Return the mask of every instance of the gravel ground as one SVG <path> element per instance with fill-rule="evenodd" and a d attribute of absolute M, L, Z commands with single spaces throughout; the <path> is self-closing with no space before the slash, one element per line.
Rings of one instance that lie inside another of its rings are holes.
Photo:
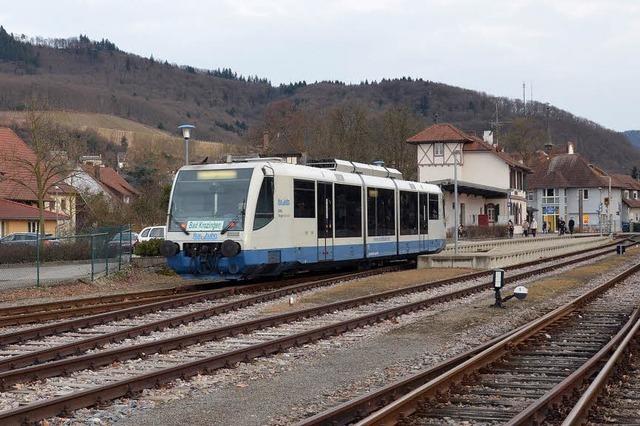
<path fill-rule="evenodd" d="M 569 299 L 572 286 L 566 286 L 564 293 L 555 292 L 552 300 L 541 300 L 537 303 L 516 305 L 505 311 L 489 310 L 486 305 L 493 298 L 490 293 L 443 305 L 421 312 L 404 316 L 398 320 L 354 331 L 343 336 L 292 350 L 286 353 L 240 365 L 236 369 L 222 370 L 211 376 L 200 376 L 187 382 L 178 382 L 172 388 L 146 391 L 139 400 L 122 400 L 104 410 L 79 410 L 73 419 L 53 419 L 53 423 L 112 423 L 120 420 L 123 424 L 177 424 L 187 422 L 191 424 L 288 424 L 293 420 L 315 412 L 407 373 L 427 366 L 506 331 Z M 617 272 L 631 262 L 640 260 L 637 254 L 623 258 L 610 258 L 605 262 Z M 584 269 L 571 267 L 568 276 Z M 539 282 L 529 284 L 532 288 L 543 284 Z M 602 276 L 595 281 L 606 279 Z"/>

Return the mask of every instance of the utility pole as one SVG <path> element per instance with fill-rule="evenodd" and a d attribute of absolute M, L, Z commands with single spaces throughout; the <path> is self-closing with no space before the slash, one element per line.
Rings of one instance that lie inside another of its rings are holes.
<path fill-rule="evenodd" d="M 526 116 L 526 86 L 525 82 L 522 83 L 523 95 L 523 115 Z"/>

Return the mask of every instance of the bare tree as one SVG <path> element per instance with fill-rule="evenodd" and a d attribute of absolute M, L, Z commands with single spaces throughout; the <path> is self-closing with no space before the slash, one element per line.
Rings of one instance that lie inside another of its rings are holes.
<path fill-rule="evenodd" d="M 509 127 L 508 131 L 502 139 L 505 146 L 512 152 L 518 152 L 526 163 L 529 161 L 536 148 L 542 146 L 545 140 L 545 132 L 538 122 L 529 118 L 520 117 L 513 120 Z"/>
<path fill-rule="evenodd" d="M 32 103 L 26 114 L 25 125 L 30 143 L 30 153 L 20 149 L 18 152 L 5 152 L 2 159 L 4 163 L 2 179 L 12 182 L 17 186 L 24 188 L 36 200 L 39 211 L 39 231 L 43 236 L 45 232 L 45 223 L 44 218 L 45 204 L 56 191 L 56 187 L 64 184 L 65 179 L 77 173 L 74 163 L 76 148 L 65 134 L 53 122 L 50 114 L 44 109 L 34 107 L 42 104 Z"/>

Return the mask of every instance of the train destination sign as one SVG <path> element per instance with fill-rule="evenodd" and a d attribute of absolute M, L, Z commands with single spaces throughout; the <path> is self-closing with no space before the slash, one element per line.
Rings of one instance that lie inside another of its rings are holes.
<path fill-rule="evenodd" d="M 225 221 L 219 220 L 215 221 L 188 221 L 186 226 L 187 231 L 218 231 L 222 230 Z"/>

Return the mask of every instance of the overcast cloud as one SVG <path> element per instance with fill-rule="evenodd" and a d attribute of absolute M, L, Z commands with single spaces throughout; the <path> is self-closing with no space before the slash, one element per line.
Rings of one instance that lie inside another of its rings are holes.
<path fill-rule="evenodd" d="M 288 0 L 210 1 L 182 0 L 20 0 L 0 0 L 0 23 L 10 32 L 32 36 L 67 37 L 83 33 L 94 39 L 109 38 L 125 51 L 203 68 L 231 67 L 240 74 L 267 77 L 275 84 L 292 81 L 341 80 L 349 82 L 406 76 L 419 77 L 507 97 L 522 97 L 522 81 L 533 82 L 533 99 L 553 104 L 616 130 L 640 129 L 638 101 L 640 94 L 640 0 L 567 0 L 545 1 L 512 0 L 502 1 L 387 0 L 303 1 Z"/>

